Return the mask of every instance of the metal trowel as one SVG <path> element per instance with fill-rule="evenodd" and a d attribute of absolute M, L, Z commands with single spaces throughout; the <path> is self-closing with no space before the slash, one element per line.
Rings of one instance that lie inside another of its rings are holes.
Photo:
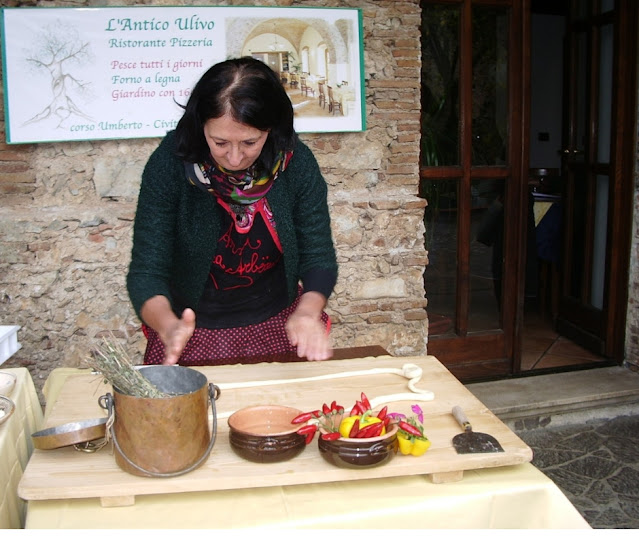
<path fill-rule="evenodd" d="M 474 432 L 469 421 L 461 407 L 455 406 L 452 410 L 453 415 L 457 421 L 464 430 L 464 432 L 455 436 L 452 441 L 457 454 L 491 453 L 500 452 L 505 452 L 499 443 L 493 436 L 483 433 Z"/>

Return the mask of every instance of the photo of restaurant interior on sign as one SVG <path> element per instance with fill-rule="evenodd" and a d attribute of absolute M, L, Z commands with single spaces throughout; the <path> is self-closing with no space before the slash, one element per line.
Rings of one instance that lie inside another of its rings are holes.
<path fill-rule="evenodd" d="M 301 19 L 282 18 L 266 20 L 255 26 L 241 46 L 241 56 L 251 56 L 264 62 L 279 74 L 281 81 L 291 100 L 296 117 L 345 117 L 354 114 L 357 97 L 357 88 L 359 84 L 359 70 L 348 61 L 357 50 L 358 44 L 349 42 L 341 38 L 341 34 L 333 29 L 334 23 L 313 19 Z M 234 36 L 227 28 L 227 36 Z M 232 41 L 228 47 L 234 47 Z"/>

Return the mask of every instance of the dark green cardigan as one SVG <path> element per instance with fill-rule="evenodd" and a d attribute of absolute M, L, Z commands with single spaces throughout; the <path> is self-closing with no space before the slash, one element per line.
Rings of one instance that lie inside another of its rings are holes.
<path fill-rule="evenodd" d="M 186 182 L 183 162 L 174 155 L 175 144 L 174 133 L 170 131 L 150 157 L 143 172 L 134 227 L 132 254 L 127 280 L 127 287 L 132 304 L 139 317 L 143 303 L 155 295 L 163 295 L 171 300 L 171 285 L 191 308 L 196 309 L 203 292 L 210 267 L 211 259 L 221 232 L 221 208 L 212 195 Z M 327 199 L 327 187 L 314 156 L 308 147 L 298 139 L 293 156 L 286 170 L 279 175 L 267 196 L 276 224 L 276 228 L 282 245 L 289 304 L 296 298 L 299 281 L 303 284 L 305 290 L 319 290 L 327 296 L 332 292 L 337 276 L 337 261 L 331 233 Z"/>

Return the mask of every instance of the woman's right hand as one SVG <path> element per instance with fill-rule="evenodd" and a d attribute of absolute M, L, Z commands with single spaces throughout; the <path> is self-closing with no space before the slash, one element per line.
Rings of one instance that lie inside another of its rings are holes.
<path fill-rule="evenodd" d="M 183 351 L 194 332 L 195 326 L 195 314 L 193 310 L 188 308 L 183 311 L 181 319 L 176 317 L 174 322 L 163 332 L 158 332 L 165 347 L 165 358 L 162 365 L 173 365 L 177 363 Z"/>
<path fill-rule="evenodd" d="M 194 332 L 196 323 L 194 310 L 188 308 L 183 311 L 181 319 L 177 317 L 173 312 L 168 299 L 164 296 L 158 295 L 147 300 L 142 307 L 141 314 L 144 323 L 157 332 L 165 347 L 165 358 L 162 365 L 173 365 L 177 363 L 183 351 Z"/>

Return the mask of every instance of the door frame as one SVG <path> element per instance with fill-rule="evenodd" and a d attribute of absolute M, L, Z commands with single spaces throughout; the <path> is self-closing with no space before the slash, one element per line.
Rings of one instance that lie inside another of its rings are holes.
<path fill-rule="evenodd" d="M 619 164 L 615 167 L 614 178 L 615 187 L 612 208 L 613 217 L 609 230 L 619 243 L 626 245 L 625 249 L 617 248 L 610 261 L 610 271 L 615 281 L 612 298 L 614 305 L 610 310 L 606 331 L 605 357 L 612 357 L 619 366 L 625 360 L 625 346 L 627 311 L 629 291 L 630 255 L 632 243 L 635 168 L 637 153 L 636 147 L 637 109 L 637 84 L 639 48 L 637 37 L 639 30 L 639 4 L 632 0 L 619 0 L 620 6 L 616 14 L 618 31 L 616 36 L 619 53 L 616 57 L 618 64 L 613 72 L 624 74 L 616 79 L 619 86 L 613 106 L 617 111 L 617 119 L 612 134 L 615 161 Z"/>

